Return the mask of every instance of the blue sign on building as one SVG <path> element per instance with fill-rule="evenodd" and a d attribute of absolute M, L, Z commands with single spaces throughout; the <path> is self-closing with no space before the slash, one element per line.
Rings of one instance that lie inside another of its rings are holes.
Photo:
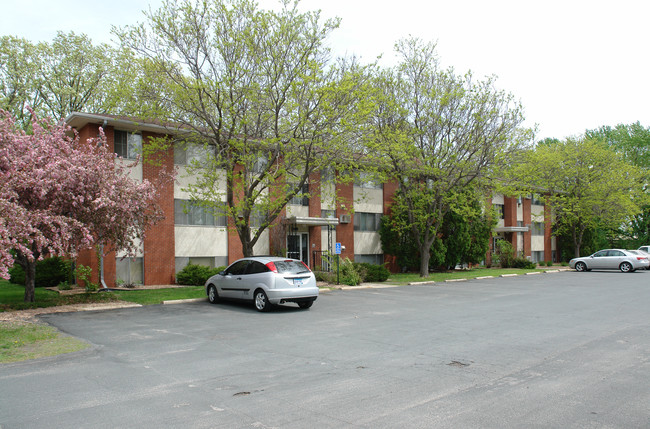
<path fill-rule="evenodd" d="M 340 242 L 336 242 L 335 245 L 335 254 L 340 255 L 341 253 L 341 244 Z"/>

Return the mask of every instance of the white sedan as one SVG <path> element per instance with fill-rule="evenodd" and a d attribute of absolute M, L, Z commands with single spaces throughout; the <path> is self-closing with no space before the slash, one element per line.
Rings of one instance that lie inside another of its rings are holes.
<path fill-rule="evenodd" d="M 640 253 L 642 252 L 620 249 L 605 249 L 597 252 L 589 256 L 572 259 L 569 263 L 570 267 L 580 272 L 589 271 L 593 269 L 608 269 L 619 270 L 623 272 L 632 272 L 638 269 L 648 269 L 650 262 L 647 255 Z"/>

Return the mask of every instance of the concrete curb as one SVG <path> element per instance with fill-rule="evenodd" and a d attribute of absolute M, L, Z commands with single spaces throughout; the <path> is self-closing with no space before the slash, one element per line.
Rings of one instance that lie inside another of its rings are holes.
<path fill-rule="evenodd" d="M 189 303 L 207 301 L 207 297 L 203 298 L 186 299 L 176 300 L 171 300 L 163 301 L 162 303 L 163 305 L 172 304 L 176 304 Z"/>

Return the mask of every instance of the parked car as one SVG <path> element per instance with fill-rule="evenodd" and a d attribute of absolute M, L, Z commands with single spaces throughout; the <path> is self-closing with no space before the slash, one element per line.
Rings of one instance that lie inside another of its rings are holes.
<path fill-rule="evenodd" d="M 569 263 L 570 268 L 575 268 L 578 272 L 589 271 L 593 269 L 618 269 L 624 272 L 632 272 L 638 269 L 646 269 L 650 266 L 650 262 L 647 256 L 637 251 L 632 251 L 620 249 L 603 249 L 589 256 L 572 259 Z"/>
<path fill-rule="evenodd" d="M 253 302 L 258 311 L 269 311 L 273 305 L 288 303 L 297 303 L 300 308 L 305 309 L 310 308 L 319 295 L 319 291 L 314 274 L 301 260 L 267 256 L 240 258 L 218 274 L 211 277 L 205 282 L 205 288 L 209 301 L 214 304 L 223 299 L 248 300 Z"/>
<path fill-rule="evenodd" d="M 638 250 L 642 251 L 648 254 L 650 254 L 650 245 L 645 245 L 640 247 L 636 250 Z"/>

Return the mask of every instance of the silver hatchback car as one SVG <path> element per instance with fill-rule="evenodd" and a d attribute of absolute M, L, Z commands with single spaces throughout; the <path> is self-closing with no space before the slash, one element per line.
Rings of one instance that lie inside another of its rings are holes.
<path fill-rule="evenodd" d="M 209 278 L 205 285 L 206 293 L 210 302 L 214 304 L 221 299 L 249 300 L 253 302 L 257 310 L 262 312 L 270 310 L 273 305 L 282 304 L 290 302 L 297 303 L 300 308 L 309 309 L 320 293 L 313 272 L 300 260 L 268 256 L 260 256 L 258 257 L 249 257 L 237 260 L 220 273 Z"/>
<path fill-rule="evenodd" d="M 589 256 L 571 259 L 568 265 L 578 271 L 589 271 L 593 269 L 610 269 L 619 270 L 623 272 L 632 272 L 638 269 L 647 269 L 650 263 L 646 255 L 640 252 L 620 249 L 605 249 L 597 252 Z"/>

